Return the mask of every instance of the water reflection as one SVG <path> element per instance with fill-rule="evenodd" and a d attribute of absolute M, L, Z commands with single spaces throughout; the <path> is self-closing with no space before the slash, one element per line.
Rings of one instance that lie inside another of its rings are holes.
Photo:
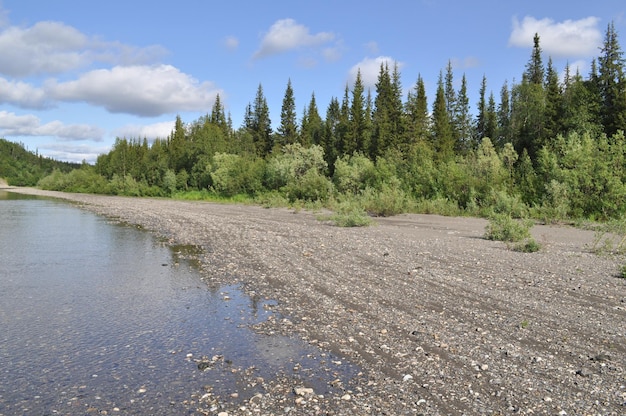
<path fill-rule="evenodd" d="M 326 359 L 319 352 L 288 338 L 262 336 L 250 331 L 249 325 L 266 320 L 271 313 L 271 302 L 247 297 L 237 286 L 225 286 L 211 292 L 201 280 L 196 270 L 185 259 L 184 248 L 171 249 L 148 234 L 129 227 L 111 225 L 104 219 L 54 200 L 36 198 L 0 191 L 0 359 L 0 414 L 71 414 L 101 411 L 119 411 L 123 414 L 189 414 L 194 412 L 187 402 L 192 394 L 210 385 L 214 394 L 225 396 L 237 391 L 242 401 L 256 393 L 255 389 L 242 384 L 241 369 L 254 369 L 255 374 L 268 380 L 278 373 L 292 371 L 294 361 L 316 368 L 316 362 Z M 317 384 L 319 389 L 329 388 L 324 374 L 309 374 L 309 384 Z M 348 379 L 357 369 L 341 363 L 333 373 Z M 200 357 L 221 357 L 203 371 L 197 369 Z"/>

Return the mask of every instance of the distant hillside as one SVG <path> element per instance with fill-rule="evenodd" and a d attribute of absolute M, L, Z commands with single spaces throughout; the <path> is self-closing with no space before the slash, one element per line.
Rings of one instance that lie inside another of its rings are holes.
<path fill-rule="evenodd" d="M 38 155 L 25 149 L 24 145 L 16 143 L 0 138 L 0 177 L 5 179 L 9 185 L 18 186 L 34 186 L 42 178 L 50 174 L 55 169 L 64 172 L 68 172 L 81 166 L 81 164 L 58 161 Z"/>

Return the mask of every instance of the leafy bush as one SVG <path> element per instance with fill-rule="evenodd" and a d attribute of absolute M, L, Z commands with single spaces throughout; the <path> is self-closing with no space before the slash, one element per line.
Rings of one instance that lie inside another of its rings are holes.
<path fill-rule="evenodd" d="M 331 220 L 336 226 L 343 227 L 359 227 L 373 225 L 373 220 L 356 201 L 352 200 L 350 201 L 345 201 L 337 205 L 336 212 L 331 215 L 317 217 L 321 220 Z"/>
<path fill-rule="evenodd" d="M 210 174 L 213 188 L 215 192 L 223 196 L 231 197 L 237 194 L 245 194 L 254 195 L 262 190 L 263 164 L 263 160 L 244 157 L 235 154 L 217 153 L 213 157 Z"/>
<path fill-rule="evenodd" d="M 364 190 L 357 198 L 365 211 L 374 216 L 379 216 L 386 217 L 396 215 L 407 211 L 410 205 L 409 199 L 406 193 L 397 186 L 394 186 L 384 183 L 379 191 L 369 187 Z"/>
<path fill-rule="evenodd" d="M 338 192 L 342 194 L 356 194 L 364 190 L 368 185 L 372 185 L 376 175 L 375 164 L 368 158 L 361 154 L 356 154 L 352 156 L 345 156 L 336 160 L 334 167 L 333 182 Z"/>
<path fill-rule="evenodd" d="M 531 238 L 530 230 L 533 225 L 532 220 L 524 220 L 514 219 L 508 214 L 494 214 L 490 219 L 486 228 L 485 239 L 508 242 L 519 242 Z"/>

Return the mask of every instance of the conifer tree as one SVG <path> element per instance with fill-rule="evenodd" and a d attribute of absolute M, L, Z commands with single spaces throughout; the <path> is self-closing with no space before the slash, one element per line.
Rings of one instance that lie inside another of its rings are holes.
<path fill-rule="evenodd" d="M 436 96 L 434 103 L 432 115 L 433 119 L 432 131 L 434 147 L 437 152 L 437 156 L 443 160 L 449 160 L 454 154 L 454 143 L 449 115 L 446 106 L 445 90 L 441 73 L 440 72 Z"/>
<path fill-rule="evenodd" d="M 492 138 L 495 137 L 497 130 L 497 120 L 496 105 L 494 96 L 493 92 L 491 92 L 488 100 L 487 109 L 485 117 L 486 121 L 485 126 L 485 136 L 493 140 Z"/>
<path fill-rule="evenodd" d="M 507 143 L 511 143 L 510 128 L 510 119 L 511 115 L 510 98 L 508 83 L 505 81 L 501 89 L 500 96 L 500 103 L 498 104 L 497 117 L 497 123 L 498 127 L 496 137 L 494 140 L 494 145 L 498 148 L 502 148 Z"/>
<path fill-rule="evenodd" d="M 324 126 L 318 110 L 314 93 L 312 93 L 310 102 L 305 109 L 305 115 L 303 116 L 301 130 L 301 141 L 304 146 L 317 145 L 321 145 L 323 141 Z"/>
<path fill-rule="evenodd" d="M 347 133 L 347 143 L 344 152 L 350 155 L 356 151 L 364 152 L 367 148 L 366 137 L 366 121 L 365 106 L 364 87 L 362 81 L 361 73 L 359 68 L 352 91 L 352 100 L 350 110 L 349 125 L 349 129 Z"/>
<path fill-rule="evenodd" d="M 552 64 L 552 59 L 550 58 L 546 69 L 545 92 L 545 119 L 544 130 L 542 133 L 545 139 L 543 140 L 551 140 L 557 137 L 557 135 L 563 132 L 562 122 L 563 114 L 563 101 L 561 87 L 559 82 L 558 75 Z"/>
<path fill-rule="evenodd" d="M 542 51 L 540 45 L 540 36 L 536 33 L 533 39 L 533 44 L 534 44 L 532 53 L 531 58 L 527 64 L 526 71 L 524 75 L 529 83 L 539 85 L 543 84 L 544 78 L 544 70 L 542 60 Z"/>
<path fill-rule="evenodd" d="M 281 109 L 281 122 L 278 128 L 278 144 L 281 146 L 296 143 L 298 133 L 297 129 L 296 110 L 294 94 L 292 87 L 291 80 L 289 79 L 284 96 Z"/>
<path fill-rule="evenodd" d="M 257 152 L 260 156 L 264 157 L 270 153 L 274 145 L 272 135 L 271 123 L 267 101 L 264 95 L 262 85 L 259 84 L 252 109 L 251 118 L 251 131 Z"/>
<path fill-rule="evenodd" d="M 428 105 L 423 78 L 418 73 L 418 78 L 412 91 L 409 91 L 406 104 L 407 124 L 407 143 L 410 145 L 427 138 L 429 130 L 429 120 Z"/>
<path fill-rule="evenodd" d="M 486 92 L 486 88 L 487 83 L 485 74 L 483 76 L 479 93 L 479 100 L 477 105 L 478 113 L 476 119 L 475 131 L 474 136 L 474 141 L 472 144 L 472 149 L 475 149 L 477 146 L 486 135 L 486 115 L 487 109 Z"/>
<path fill-rule="evenodd" d="M 472 134 L 471 117 L 470 113 L 469 100 L 467 93 L 467 82 L 465 74 L 462 75 L 461 86 L 457 95 L 453 122 L 456 146 L 458 150 L 465 151 L 469 149 L 469 144 L 471 140 Z"/>
<path fill-rule="evenodd" d="M 336 97 L 332 97 L 326 112 L 325 125 L 322 147 L 323 147 L 325 154 L 325 159 L 331 172 L 331 176 L 334 168 L 334 164 L 338 156 L 338 145 L 340 132 L 341 116 L 341 108 Z"/>
<path fill-rule="evenodd" d="M 620 47 L 616 30 L 612 21 L 607 28 L 603 45 L 599 59 L 599 84 L 602 101 L 602 110 L 601 114 L 605 132 L 610 137 L 619 130 L 626 131 L 626 77 L 624 68 L 625 64 L 623 56 L 623 52 Z"/>

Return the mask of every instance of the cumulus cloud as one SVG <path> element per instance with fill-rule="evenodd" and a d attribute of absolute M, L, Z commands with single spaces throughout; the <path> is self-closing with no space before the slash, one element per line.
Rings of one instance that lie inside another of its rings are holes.
<path fill-rule="evenodd" d="M 78 163 L 85 161 L 92 164 L 96 162 L 98 156 L 107 153 L 111 150 L 110 146 L 96 146 L 84 143 L 62 143 L 45 143 L 39 146 L 38 150 L 42 153 L 45 153 L 46 156 L 54 159 Z"/>
<path fill-rule="evenodd" d="M 16 106 L 21 108 L 36 109 L 42 109 L 50 107 L 52 105 L 48 99 L 43 89 L 35 87 L 30 84 L 23 82 L 10 81 L 0 77 L 0 104 L 7 104 Z"/>
<path fill-rule="evenodd" d="M 356 78 L 358 72 L 360 69 L 362 82 L 366 90 L 369 88 L 374 89 L 376 83 L 377 83 L 381 65 L 388 65 L 391 72 L 397 63 L 399 70 L 402 66 L 402 63 L 396 61 L 392 58 L 387 56 L 380 56 L 375 58 L 365 58 L 350 69 L 348 75 L 350 84 L 353 84 Z"/>
<path fill-rule="evenodd" d="M 105 42 L 93 37 L 89 37 L 72 27 L 59 22 L 44 21 L 27 28 L 9 26 L 0 31 L 0 73 L 13 77 L 21 78 L 35 75 L 58 74 L 85 67 L 95 62 L 102 62 L 126 65 L 151 63 L 165 54 L 164 48 L 157 46 L 150 46 L 143 48 L 139 48 L 117 42 Z"/>
<path fill-rule="evenodd" d="M 0 111 L 0 136 L 51 136 L 66 141 L 77 141 L 86 140 L 101 141 L 105 132 L 100 128 L 95 126 L 84 124 L 65 124 L 60 121 L 53 121 L 48 123 L 42 124 L 40 119 L 33 115 L 16 115 L 15 113 L 4 111 Z"/>
<path fill-rule="evenodd" d="M 277 54 L 305 47 L 313 47 L 323 45 L 333 41 L 335 38 L 335 34 L 328 32 L 321 32 L 313 35 L 306 26 L 299 24 L 294 20 L 290 18 L 279 20 L 273 24 L 263 38 L 260 47 L 253 55 L 253 59 L 258 59 Z"/>
<path fill-rule="evenodd" d="M 162 122 L 146 125 L 126 125 L 116 129 L 113 133 L 116 137 L 137 138 L 141 139 L 145 138 L 151 141 L 158 138 L 162 139 L 167 138 L 174 129 L 175 124 L 175 120 Z"/>
<path fill-rule="evenodd" d="M 44 88 L 57 100 L 72 102 L 84 102 L 89 104 L 103 107 L 112 113 L 126 113 L 145 117 L 156 116 L 184 111 L 207 111 L 212 107 L 217 94 L 223 93 L 210 82 L 201 82 L 169 65 L 159 65 L 155 66 L 119 66 L 108 69 L 93 70 L 82 75 L 77 80 L 59 83 L 55 81 L 48 82 Z"/>
<path fill-rule="evenodd" d="M 550 18 L 538 19 L 527 15 L 520 22 L 515 16 L 513 20 L 513 28 L 509 40 L 509 45 L 517 47 L 532 47 L 534 35 L 538 34 L 540 38 L 540 45 L 543 51 L 554 57 L 588 57 L 597 54 L 602 41 L 602 32 L 598 29 L 599 17 L 589 17 L 578 20 L 566 20 L 562 22 L 556 22 Z"/>

